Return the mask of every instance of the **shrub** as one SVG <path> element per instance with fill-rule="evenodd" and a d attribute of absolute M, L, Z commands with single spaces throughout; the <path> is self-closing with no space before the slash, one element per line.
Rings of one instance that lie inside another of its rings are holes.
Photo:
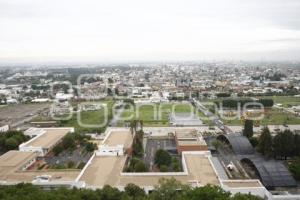
<path fill-rule="evenodd" d="M 289 169 L 295 178 L 295 179 L 300 180 L 300 158 L 295 159 L 297 160 L 291 162 L 289 165 Z"/>
<path fill-rule="evenodd" d="M 162 165 L 164 165 L 169 166 L 171 163 L 171 158 L 170 154 L 166 151 L 162 149 L 159 149 L 155 154 L 155 164 L 160 167 Z"/>
<path fill-rule="evenodd" d="M 167 172 L 168 170 L 168 166 L 164 165 L 161 165 L 160 168 L 160 172 Z"/>

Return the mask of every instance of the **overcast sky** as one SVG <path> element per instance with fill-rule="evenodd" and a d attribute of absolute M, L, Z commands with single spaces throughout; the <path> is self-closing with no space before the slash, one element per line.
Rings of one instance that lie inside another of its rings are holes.
<path fill-rule="evenodd" d="M 147 0 L 84 0 L 80 1 L 72 0 L 0 0 L 0 62 L 33 62 L 64 61 L 98 61 L 102 62 L 113 61 L 143 61 L 192 60 L 215 59 L 300 60 L 300 0 L 294 0 Z"/>

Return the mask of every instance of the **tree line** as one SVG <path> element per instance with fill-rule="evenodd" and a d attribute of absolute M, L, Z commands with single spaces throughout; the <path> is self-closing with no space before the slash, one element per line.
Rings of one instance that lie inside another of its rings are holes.
<path fill-rule="evenodd" d="M 0 134 L 0 150 L 1 152 L 5 152 L 11 150 L 17 150 L 20 144 L 23 143 L 29 139 L 29 137 L 24 135 L 22 131 L 19 131 L 11 130 Z"/>
<path fill-rule="evenodd" d="M 229 108 L 233 108 L 235 109 L 239 107 L 239 104 L 242 108 L 245 104 L 250 103 L 258 103 L 262 104 L 265 108 L 269 108 L 273 106 L 274 105 L 274 101 L 275 100 L 266 98 L 258 99 L 256 102 L 255 100 L 246 98 L 247 99 L 224 99 L 221 101 L 214 102 L 218 105 L 218 107 L 224 106 L 223 107 Z M 254 105 L 250 105 L 247 107 L 255 107 Z"/>
<path fill-rule="evenodd" d="M 266 126 L 262 131 L 262 133 L 259 138 L 258 140 L 257 151 L 261 153 L 267 157 L 273 157 L 277 159 L 284 159 L 286 160 L 288 158 L 300 156 L 300 135 L 296 134 L 290 130 L 286 130 L 278 132 L 274 137 L 271 134 L 268 128 Z"/>
<path fill-rule="evenodd" d="M 60 200 L 64 199 L 65 200 L 222 200 L 262 200 L 262 198 L 248 194 L 237 194 L 233 195 L 216 186 L 207 185 L 203 187 L 192 188 L 179 182 L 173 178 L 171 179 L 161 179 L 158 184 L 150 194 L 146 194 L 143 189 L 133 184 L 129 184 L 124 188 L 124 192 L 110 186 L 105 186 L 101 189 L 94 190 L 86 189 L 77 189 L 75 188 L 71 189 L 63 188 L 48 190 L 44 190 L 39 187 L 28 184 L 20 184 L 12 186 L 0 186 L 0 199 L 11 200 Z"/>

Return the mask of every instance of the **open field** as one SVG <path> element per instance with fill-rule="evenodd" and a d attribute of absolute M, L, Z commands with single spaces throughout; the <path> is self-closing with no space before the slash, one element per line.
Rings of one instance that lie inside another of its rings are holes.
<path fill-rule="evenodd" d="M 71 119 L 69 120 L 62 120 L 61 122 L 61 126 L 68 127 L 74 127 L 76 132 L 94 132 L 96 131 L 101 132 L 101 130 L 107 126 L 107 124 L 111 118 L 112 114 L 112 109 L 114 102 L 112 101 L 102 101 L 99 103 L 103 103 L 107 104 L 107 116 L 104 109 L 93 111 L 83 111 L 79 113 L 74 113 Z M 78 123 L 79 119 L 81 119 L 80 120 L 82 124 Z M 78 115 L 80 115 L 80 116 L 78 119 Z"/>
<path fill-rule="evenodd" d="M 258 125 L 283 125 L 285 124 L 289 125 L 300 124 L 300 117 L 298 117 L 292 114 L 281 110 L 282 109 L 273 108 L 272 109 L 265 112 L 265 115 L 263 119 L 258 122 L 257 121 Z M 227 125 L 241 125 L 243 124 L 242 120 L 238 119 L 230 120 L 226 120 L 222 119 L 223 122 Z"/>
<path fill-rule="evenodd" d="M 144 124 L 144 126 L 169 126 L 169 114 L 172 112 L 178 113 L 195 112 L 195 108 L 189 103 L 164 103 L 160 104 L 155 104 L 155 106 L 149 105 L 137 105 L 134 110 L 129 109 L 125 109 L 122 115 L 122 116 L 123 121 L 129 121 L 133 119 L 138 119 L 143 120 Z"/>
<path fill-rule="evenodd" d="M 269 110 L 265 113 L 265 117 L 261 121 L 257 122 L 258 124 L 263 125 L 268 125 L 272 124 L 276 125 L 291 124 L 300 124 L 300 117 L 298 117 L 291 113 L 286 112 L 281 109 L 275 108 L 271 108 L 273 109 Z M 300 97 L 286 96 L 260 96 L 255 98 L 265 98 L 272 99 L 274 100 L 274 104 L 282 104 L 282 108 L 287 108 L 293 106 L 300 105 Z M 227 125 L 240 125 L 244 122 L 240 119 L 234 119 L 230 120 L 222 119 L 223 122 Z M 227 98 L 217 98 L 219 99 L 211 100 L 203 100 L 203 102 L 217 102 Z M 207 106 L 205 107 L 209 108 L 213 107 Z"/>
<path fill-rule="evenodd" d="M 50 104 L 45 103 L 41 103 L 39 104 L 21 104 L 11 105 L 5 106 L 0 108 L 0 122 L 3 124 L 7 124 L 11 126 L 11 127 L 15 127 L 22 124 L 27 122 L 38 115 L 43 112 L 48 112 L 50 107 Z"/>
<path fill-rule="evenodd" d="M 265 97 L 267 98 L 271 98 L 273 99 L 275 104 L 282 104 L 282 106 L 286 108 L 294 106 L 300 105 L 300 97 L 286 96 L 273 96 L 271 97 Z"/>

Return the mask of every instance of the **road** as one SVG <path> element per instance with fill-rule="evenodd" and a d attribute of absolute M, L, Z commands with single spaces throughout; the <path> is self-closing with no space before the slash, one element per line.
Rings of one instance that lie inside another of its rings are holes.
<path fill-rule="evenodd" d="M 114 127 L 116 127 L 121 116 L 124 110 L 124 106 L 122 105 L 123 106 L 118 109 L 116 109 L 116 111 L 113 116 L 112 120 L 110 121 L 109 126 Z"/>
<path fill-rule="evenodd" d="M 193 97 L 192 101 L 198 110 L 201 112 L 213 122 L 213 124 L 223 131 L 226 134 L 232 133 L 232 129 L 231 131 L 227 126 L 226 127 L 220 118 L 216 115 L 208 110 L 203 104 L 194 98 Z"/>

